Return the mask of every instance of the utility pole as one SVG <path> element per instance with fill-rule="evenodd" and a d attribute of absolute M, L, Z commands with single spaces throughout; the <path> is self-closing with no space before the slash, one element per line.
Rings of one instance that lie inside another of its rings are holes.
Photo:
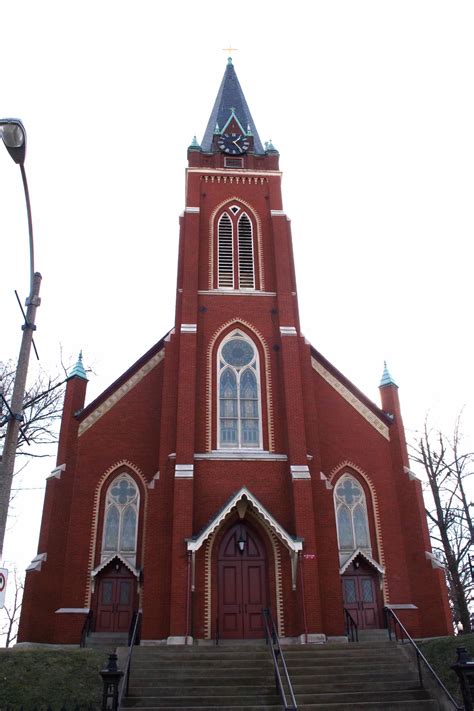
<path fill-rule="evenodd" d="M 0 119 L 0 135 L 7 150 L 13 159 L 20 167 L 24 190 L 28 221 L 30 256 L 30 291 L 26 303 L 27 309 L 23 326 L 23 333 L 13 389 L 12 400 L 7 413 L 7 427 L 2 456 L 0 460 L 0 562 L 3 556 L 3 549 L 14 468 L 20 428 L 23 417 L 22 412 L 33 334 L 36 328 L 35 323 L 36 311 L 40 303 L 39 293 L 42 275 L 34 271 L 34 250 L 32 221 L 28 187 L 24 165 L 26 150 L 26 132 L 21 121 L 17 119 Z"/>
<path fill-rule="evenodd" d="M 22 413 L 26 382 L 34 330 L 36 329 L 35 323 L 36 311 L 40 303 L 39 292 L 42 278 L 40 273 L 35 273 L 33 280 L 33 291 L 27 301 L 26 320 L 22 326 L 23 332 L 15 376 L 10 411 L 0 465 L 0 561 L 3 555 L 3 548 L 14 469 L 16 451 L 18 442 L 20 426 L 23 418 Z"/>

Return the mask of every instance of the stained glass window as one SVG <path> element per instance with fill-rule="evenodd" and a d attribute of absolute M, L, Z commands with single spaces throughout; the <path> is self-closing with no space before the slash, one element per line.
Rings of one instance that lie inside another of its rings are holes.
<path fill-rule="evenodd" d="M 346 474 L 337 483 L 334 494 L 339 550 L 349 552 L 359 548 L 371 551 L 365 494 L 361 485 L 352 475 Z"/>
<path fill-rule="evenodd" d="M 130 476 L 124 473 L 117 477 L 110 486 L 107 493 L 105 506 L 102 556 L 103 560 L 109 558 L 112 553 L 120 553 L 135 563 L 136 551 L 137 528 L 139 504 L 139 494 L 137 486 Z"/>
<path fill-rule="evenodd" d="M 219 447 L 256 448 L 261 447 L 261 428 L 260 399 L 258 379 L 259 370 L 258 365 L 258 354 L 254 344 L 240 332 L 236 330 L 221 346 L 218 358 L 219 370 L 218 374 L 219 382 Z"/>

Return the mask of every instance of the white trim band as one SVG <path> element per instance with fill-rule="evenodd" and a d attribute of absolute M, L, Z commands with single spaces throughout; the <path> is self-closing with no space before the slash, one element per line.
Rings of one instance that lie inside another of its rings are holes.
<path fill-rule="evenodd" d="M 42 563 L 47 560 L 47 552 L 43 553 L 42 553 L 35 556 L 27 568 L 26 567 L 26 572 L 31 571 L 41 571 Z"/>
<path fill-rule="evenodd" d="M 197 324 L 186 324 L 182 323 L 180 329 L 181 333 L 196 333 L 197 331 Z"/>
<path fill-rule="evenodd" d="M 184 213 L 200 213 L 200 208 L 198 207 L 185 207 Z"/>
<path fill-rule="evenodd" d="M 440 569 L 444 570 L 445 566 L 441 560 L 439 560 L 437 556 L 431 552 L 427 551 L 425 551 L 425 555 L 426 559 L 430 561 L 433 569 Z"/>
<path fill-rule="evenodd" d="M 278 454 L 266 451 L 238 450 L 213 450 L 212 452 L 204 453 L 195 453 L 194 456 L 195 460 L 251 460 L 256 461 L 260 460 L 275 461 L 287 461 L 287 455 L 283 454 Z"/>
<path fill-rule="evenodd" d="M 311 479 L 309 468 L 307 465 L 290 465 L 291 476 L 293 480 L 304 480 Z"/>
<path fill-rule="evenodd" d="M 180 479 L 192 479 L 194 475 L 194 464 L 175 464 L 175 478 Z"/>
<path fill-rule="evenodd" d="M 281 216 L 286 217 L 286 212 L 283 210 L 271 210 L 270 213 L 272 217 L 277 217 Z"/>
<path fill-rule="evenodd" d="M 66 465 L 65 463 L 56 467 L 52 470 L 50 475 L 46 478 L 55 478 L 60 479 L 61 475 L 62 472 L 66 470 Z"/>
<path fill-rule="evenodd" d="M 404 466 L 403 469 L 404 473 L 407 474 L 410 480 L 420 481 L 419 477 L 410 469 L 408 467 Z"/>
<path fill-rule="evenodd" d="M 297 335 L 296 327 L 292 326 L 280 326 L 280 334 L 283 336 L 288 336 Z"/>
<path fill-rule="evenodd" d="M 60 608 L 55 611 L 56 614 L 60 613 L 79 614 L 88 614 L 90 610 L 90 608 Z"/>

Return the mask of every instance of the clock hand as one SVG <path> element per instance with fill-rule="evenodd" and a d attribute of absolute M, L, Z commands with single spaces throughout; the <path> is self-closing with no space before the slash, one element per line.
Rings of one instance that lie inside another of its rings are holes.
<path fill-rule="evenodd" d="M 242 151 L 242 149 L 240 145 L 237 145 L 237 143 L 241 140 L 242 136 L 238 136 L 238 138 L 233 141 L 233 144 L 235 144 L 237 148 L 238 148 L 241 153 Z"/>

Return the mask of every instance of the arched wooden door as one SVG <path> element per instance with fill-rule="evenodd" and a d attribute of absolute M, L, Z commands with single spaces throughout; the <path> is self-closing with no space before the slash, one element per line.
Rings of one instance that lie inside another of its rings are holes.
<path fill-rule="evenodd" d="M 268 605 L 267 588 L 267 563 L 264 545 L 256 533 L 243 522 L 239 522 L 231 527 L 224 537 L 220 545 L 218 555 L 218 611 L 219 637 L 226 639 L 239 639 L 260 638 L 264 636 L 262 609 Z"/>
<path fill-rule="evenodd" d="M 382 619 L 381 610 L 382 605 L 378 581 L 376 573 L 367 565 L 356 560 L 356 564 L 352 563 L 342 577 L 342 581 L 344 606 L 349 612 L 360 629 L 373 629 L 380 628 Z"/>
<path fill-rule="evenodd" d="M 96 600 L 95 631 L 99 632 L 120 633 L 128 633 L 130 626 L 135 605 L 136 589 L 136 580 L 130 571 L 121 563 L 112 563 L 103 570 L 96 582 Z"/>

